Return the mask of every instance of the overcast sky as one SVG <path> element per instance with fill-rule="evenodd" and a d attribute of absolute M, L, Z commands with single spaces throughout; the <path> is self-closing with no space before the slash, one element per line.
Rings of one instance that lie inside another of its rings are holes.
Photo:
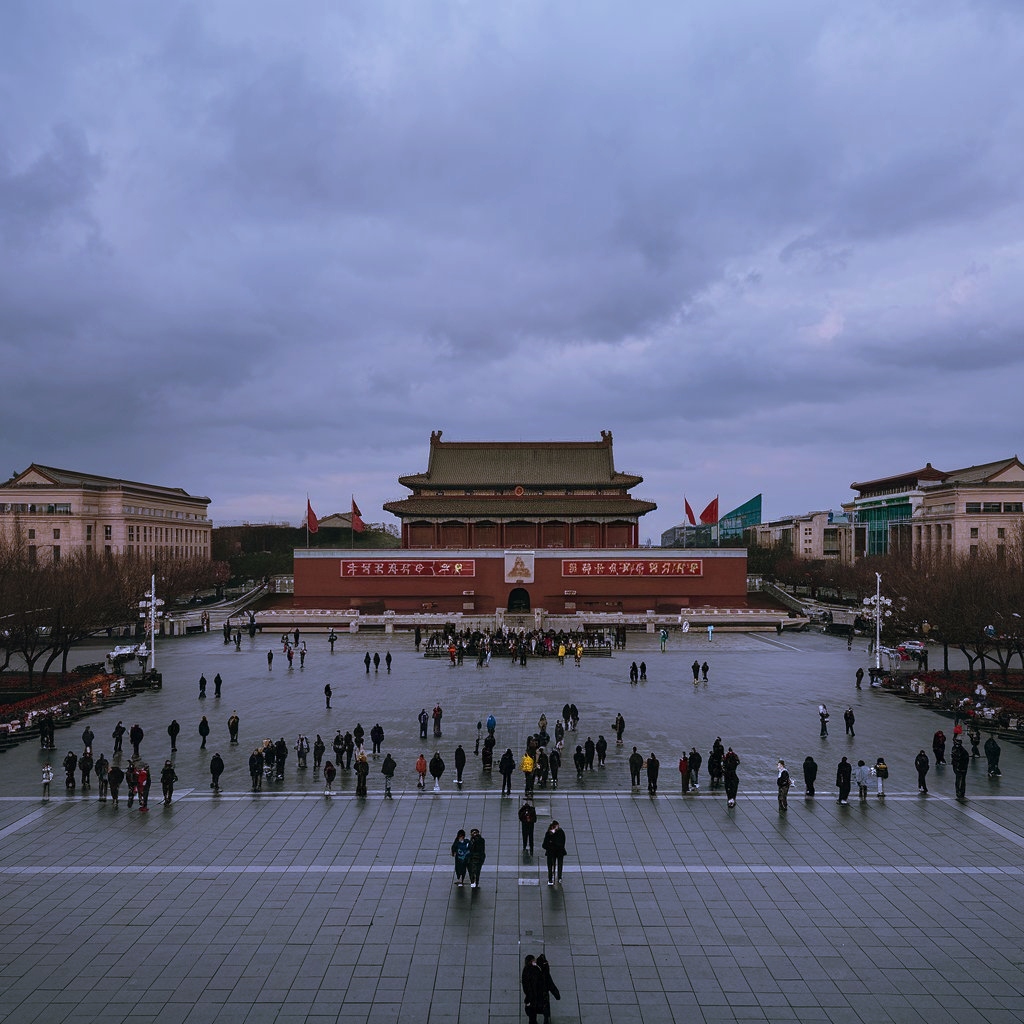
<path fill-rule="evenodd" d="M 719 493 L 723 512 L 763 491 L 766 518 L 841 504 L 851 484 L 926 464 L 949 469 L 1021 453 L 1024 225 L 1024 4 L 961 0 L 653 2 L 548 2 L 172 3 L 6 0 L 0 7 L 0 311 L 2 479 L 33 462 L 175 486 L 211 497 L 214 522 L 302 520 L 307 490 L 318 515 L 347 510 L 353 492 L 367 521 L 386 520 L 381 503 L 406 495 L 396 477 L 426 469 L 431 429 L 451 440 L 595 440 L 612 430 L 617 468 L 646 478 L 634 494 L 660 506 L 641 522 L 641 536 L 653 538 Z"/>

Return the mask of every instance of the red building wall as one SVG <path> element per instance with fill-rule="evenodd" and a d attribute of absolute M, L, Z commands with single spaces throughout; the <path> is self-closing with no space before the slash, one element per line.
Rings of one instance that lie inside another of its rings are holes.
<path fill-rule="evenodd" d="M 543 608 L 552 613 L 579 611 L 641 613 L 651 609 L 667 615 L 692 606 L 746 607 L 746 551 L 741 549 L 666 551 L 615 550 L 593 551 L 568 550 L 536 552 L 533 561 L 533 582 L 512 583 L 505 581 L 505 551 L 390 550 L 350 552 L 334 550 L 298 549 L 294 561 L 294 603 L 297 608 L 331 608 L 377 614 L 389 609 L 398 612 L 435 611 L 492 614 L 498 608 L 507 608 L 513 590 L 526 590 L 531 609 Z M 582 566 L 618 567 L 615 575 L 584 574 Z M 699 573 L 679 575 L 673 567 L 682 562 L 699 564 Z M 343 575 L 341 567 L 358 563 L 360 575 Z M 566 562 L 575 566 L 574 574 L 565 576 Z M 416 566 L 425 567 L 425 575 L 415 575 Z M 644 573 L 634 571 L 639 563 Z"/>

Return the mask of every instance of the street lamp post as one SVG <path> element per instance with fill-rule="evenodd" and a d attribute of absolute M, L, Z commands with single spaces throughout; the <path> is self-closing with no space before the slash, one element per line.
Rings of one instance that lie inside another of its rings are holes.
<path fill-rule="evenodd" d="M 155 573 L 151 577 L 151 590 L 145 594 L 145 600 L 139 603 L 141 618 L 148 618 L 149 632 L 149 670 L 155 673 L 156 665 L 156 620 L 158 616 L 162 616 L 163 612 L 159 610 L 165 602 L 156 597 Z"/>
<path fill-rule="evenodd" d="M 881 574 L 876 572 L 875 623 L 875 667 L 878 671 L 881 667 L 880 639 L 881 627 Z"/>

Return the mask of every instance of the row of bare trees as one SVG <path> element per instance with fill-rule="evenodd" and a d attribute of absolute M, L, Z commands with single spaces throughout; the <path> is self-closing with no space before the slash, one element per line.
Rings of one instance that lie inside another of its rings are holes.
<path fill-rule="evenodd" d="M 900 554 L 862 559 L 851 566 L 829 561 L 813 562 L 790 558 L 779 559 L 773 568 L 778 581 L 808 587 L 814 595 L 854 598 L 858 604 L 875 593 L 877 572 L 882 575 L 882 594 L 892 601 L 892 614 L 883 622 L 883 642 L 896 643 L 905 638 L 927 636 L 944 646 L 944 666 L 948 666 L 948 649 L 959 649 L 966 657 L 972 673 L 977 665 L 984 676 L 990 661 L 1005 677 L 1015 663 L 1024 671 L 1024 533 L 1019 531 L 999 548 L 982 546 L 975 554 L 931 559 L 912 559 Z"/>
<path fill-rule="evenodd" d="M 152 573 L 156 573 L 158 594 L 168 600 L 181 595 L 191 596 L 195 591 L 223 581 L 226 566 L 201 559 L 150 560 L 127 554 L 98 555 L 82 551 L 66 553 L 60 560 L 37 563 L 30 560 L 24 546 L 0 543 L 0 672 L 9 668 L 13 661 L 23 663 L 31 683 L 38 671 L 44 680 L 58 660 L 61 674 L 67 671 L 68 656 L 72 646 L 101 629 L 138 622 L 139 602 L 150 588 Z"/>

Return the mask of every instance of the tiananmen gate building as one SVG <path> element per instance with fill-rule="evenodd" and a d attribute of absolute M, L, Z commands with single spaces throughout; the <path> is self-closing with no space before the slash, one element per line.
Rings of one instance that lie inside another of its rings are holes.
<path fill-rule="evenodd" d="M 398 479 L 412 493 L 383 507 L 401 520 L 401 549 L 296 549 L 294 565 L 295 608 L 328 608 L 374 614 L 424 611 L 492 615 L 498 610 L 524 612 L 542 609 L 555 615 L 617 612 L 670 614 L 702 606 L 746 607 L 746 553 L 744 549 L 656 549 L 639 547 L 639 518 L 658 506 L 630 494 L 644 478 L 615 471 L 611 431 L 602 431 L 599 442 L 445 442 L 439 430 L 431 434 L 427 471 Z"/>

